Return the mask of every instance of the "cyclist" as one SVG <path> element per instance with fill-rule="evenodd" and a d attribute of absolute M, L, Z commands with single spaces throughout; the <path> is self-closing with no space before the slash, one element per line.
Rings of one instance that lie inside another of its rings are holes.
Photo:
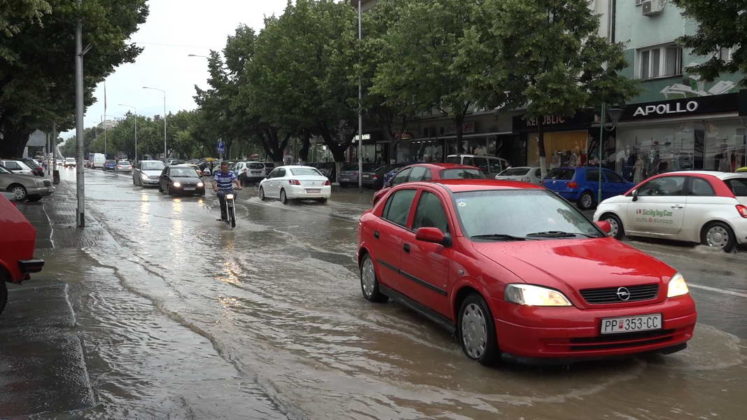
<path fill-rule="evenodd" d="M 228 169 L 228 164 L 226 161 L 222 161 L 219 170 L 215 172 L 212 183 L 212 187 L 219 199 L 221 212 L 221 218 L 217 221 L 228 221 L 225 194 L 234 192 L 234 189 L 238 190 L 242 189 L 234 172 Z"/>

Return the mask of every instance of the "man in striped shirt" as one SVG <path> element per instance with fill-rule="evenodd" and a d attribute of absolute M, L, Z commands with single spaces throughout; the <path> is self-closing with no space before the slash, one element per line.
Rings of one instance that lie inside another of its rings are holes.
<path fill-rule="evenodd" d="M 221 212 L 221 219 L 217 219 L 220 221 L 227 221 L 227 211 L 225 198 L 225 194 L 234 192 L 234 189 L 241 189 L 237 177 L 233 171 L 229 171 L 227 161 L 222 161 L 220 165 L 220 169 L 214 174 L 214 178 L 212 184 L 214 190 L 219 199 Z"/>

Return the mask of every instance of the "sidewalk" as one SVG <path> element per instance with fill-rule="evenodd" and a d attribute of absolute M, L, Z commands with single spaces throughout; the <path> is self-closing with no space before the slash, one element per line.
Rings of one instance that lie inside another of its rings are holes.
<path fill-rule="evenodd" d="M 81 340 L 76 330 L 76 319 L 68 297 L 68 287 L 55 268 L 58 258 L 54 238 L 69 239 L 75 236 L 73 209 L 73 227 L 67 235 L 57 235 L 61 230 L 65 230 L 64 218 L 58 217 L 70 203 L 70 187 L 61 182 L 55 194 L 36 203 L 18 204 L 18 208 L 37 229 L 37 236 L 35 256 L 46 260 L 44 270 L 20 285 L 9 284 L 8 306 L 0 316 L 0 417 L 22 416 L 47 412 L 57 413 L 68 412 L 94 406 L 94 399 L 87 373 Z M 56 216 L 50 219 L 50 213 Z"/>

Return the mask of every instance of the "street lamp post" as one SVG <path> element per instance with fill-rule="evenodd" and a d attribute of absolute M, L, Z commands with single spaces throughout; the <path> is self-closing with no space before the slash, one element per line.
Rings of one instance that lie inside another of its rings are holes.
<path fill-rule="evenodd" d="M 166 160 L 168 156 L 167 151 L 167 135 L 166 104 L 166 91 L 158 88 L 143 86 L 143 89 L 148 89 L 160 91 L 163 95 L 163 108 L 164 116 L 163 114 L 164 124 L 164 160 Z"/>
<path fill-rule="evenodd" d="M 136 107 L 130 105 L 124 104 L 117 104 L 120 106 L 126 107 L 131 109 L 134 110 L 134 138 L 135 142 L 134 157 L 134 163 L 137 163 L 138 159 L 138 147 L 137 126 L 137 111 Z"/>
<path fill-rule="evenodd" d="M 602 170 L 603 148 L 604 134 L 605 130 L 612 132 L 614 130 L 622 114 L 623 110 L 619 108 L 607 108 L 606 103 L 602 103 L 600 121 L 600 137 L 598 147 L 598 183 L 597 206 L 602 200 Z M 606 128 L 606 118 L 608 114 L 610 118 L 610 127 Z"/>

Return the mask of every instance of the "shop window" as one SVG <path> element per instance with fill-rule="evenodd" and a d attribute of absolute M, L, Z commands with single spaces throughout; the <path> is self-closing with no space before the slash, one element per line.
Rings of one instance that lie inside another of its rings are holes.
<path fill-rule="evenodd" d="M 715 193 L 709 182 L 701 178 L 691 177 L 690 195 L 696 196 L 715 196 Z"/>
<path fill-rule="evenodd" d="M 638 77 L 643 80 L 667 77 L 677 76 L 682 74 L 682 48 L 676 45 L 668 45 L 638 50 Z"/>

